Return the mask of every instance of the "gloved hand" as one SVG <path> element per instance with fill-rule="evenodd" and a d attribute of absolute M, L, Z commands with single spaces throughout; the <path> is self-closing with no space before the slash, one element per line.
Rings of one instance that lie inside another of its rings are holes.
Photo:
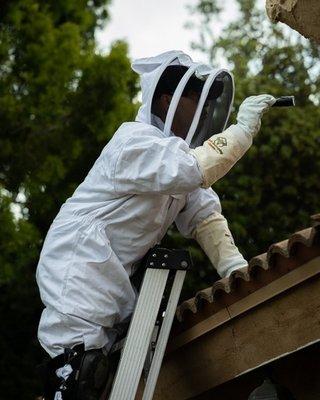
<path fill-rule="evenodd" d="M 194 231 L 193 236 L 197 241 L 207 255 L 213 265 L 216 269 L 218 273 L 222 278 L 229 277 L 232 272 L 240 268 L 248 266 L 247 262 L 239 251 L 235 244 L 231 233 L 229 229 L 227 221 L 223 215 L 217 212 L 215 212 L 199 224 Z"/>
<path fill-rule="evenodd" d="M 253 137 L 260 129 L 262 114 L 270 108 L 274 104 L 276 100 L 272 95 L 266 95 L 253 96 L 248 98 L 241 104 L 237 118 L 238 123 L 229 127 L 224 131 L 209 138 L 203 145 L 189 151 L 196 158 L 203 177 L 202 187 L 207 188 L 209 187 L 228 172 L 231 168 L 245 153 L 250 147 L 252 143 Z"/>
<path fill-rule="evenodd" d="M 230 276 L 232 272 L 244 267 L 248 267 L 248 263 L 243 257 L 240 253 L 239 253 L 238 257 L 233 258 L 235 259 L 221 260 L 221 261 L 219 265 L 219 275 L 223 278 L 228 277 Z"/>
<path fill-rule="evenodd" d="M 245 99 L 241 105 L 240 104 L 239 111 L 237 117 L 237 121 L 239 126 L 243 129 L 245 133 L 249 134 L 253 137 L 257 134 L 260 129 L 261 125 L 261 118 L 264 113 L 277 101 L 272 95 L 265 94 L 255 96 L 251 96 Z"/>

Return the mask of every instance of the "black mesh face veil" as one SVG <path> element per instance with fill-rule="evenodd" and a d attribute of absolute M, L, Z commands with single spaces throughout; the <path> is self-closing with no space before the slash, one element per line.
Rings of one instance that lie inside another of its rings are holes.
<path fill-rule="evenodd" d="M 199 99 L 205 83 L 205 79 L 199 79 L 195 74 L 197 63 L 189 67 L 178 65 L 171 65 L 165 69 L 160 78 L 154 92 L 152 106 L 152 113 L 159 116 L 158 112 L 162 113 L 161 108 L 157 110 L 157 100 L 159 100 L 163 94 L 170 95 L 172 96 L 169 108 L 165 117 L 165 123 L 164 130 L 167 136 L 168 135 L 172 134 L 172 125 L 177 112 L 178 112 L 178 105 L 182 97 L 190 97 Z M 190 128 L 194 117 L 195 111 L 181 109 L 180 107 L 178 116 L 179 126 L 179 136 L 185 138 Z M 183 119 L 182 111 L 186 112 Z"/>
<path fill-rule="evenodd" d="M 190 147 L 194 148 L 201 145 L 213 135 L 221 132 L 225 129 L 230 113 L 233 101 L 234 89 L 232 76 L 227 71 L 221 71 L 215 78 L 212 83 L 209 91 L 205 98 L 202 99 L 203 105 L 196 113 L 194 123 L 191 127 L 187 138 L 190 142 Z M 192 129 L 196 129 L 192 135 Z"/>
<path fill-rule="evenodd" d="M 179 65 L 171 65 L 165 69 L 160 78 L 154 92 L 152 106 L 153 113 L 156 100 L 160 98 L 162 94 L 168 94 L 173 96 L 171 102 L 166 118 L 164 130 L 166 134 L 170 134 L 173 120 L 181 97 L 197 94 L 198 98 L 198 105 L 194 115 L 187 115 L 185 121 L 185 139 L 192 148 L 200 145 L 211 136 L 224 130 L 229 116 L 233 100 L 234 89 L 232 76 L 227 70 L 207 70 L 205 75 L 199 74 L 202 64 L 193 63 L 190 67 Z"/>

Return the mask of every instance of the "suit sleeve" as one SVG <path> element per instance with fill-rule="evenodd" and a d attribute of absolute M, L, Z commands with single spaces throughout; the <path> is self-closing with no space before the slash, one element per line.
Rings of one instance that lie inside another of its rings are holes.
<path fill-rule="evenodd" d="M 117 194 L 149 194 L 153 193 L 168 194 L 183 194 L 191 192 L 201 186 L 203 178 L 196 159 L 190 152 L 190 148 L 181 138 L 175 137 L 162 138 L 150 135 L 142 135 L 137 137 L 132 137 L 124 143 L 116 161 L 114 171 L 114 189 Z"/>
<path fill-rule="evenodd" d="M 210 216 L 216 212 L 221 213 L 221 205 L 220 200 L 217 194 L 210 188 L 208 189 L 199 188 L 191 192 L 187 197 L 187 202 L 185 206 L 176 218 L 175 222 L 177 227 L 180 232 L 184 237 L 189 238 L 193 237 L 193 233 L 198 225 L 205 220 Z"/>

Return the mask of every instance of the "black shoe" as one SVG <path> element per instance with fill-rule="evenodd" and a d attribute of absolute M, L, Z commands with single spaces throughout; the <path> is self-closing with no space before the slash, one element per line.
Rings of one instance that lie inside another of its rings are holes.
<path fill-rule="evenodd" d="M 107 356 L 102 349 L 96 349 L 84 351 L 83 346 L 77 346 L 72 349 L 65 349 L 65 353 L 54 358 L 45 364 L 45 377 L 44 400 L 54 400 L 56 392 L 60 392 L 62 400 L 99 400 L 104 392 L 107 383 L 110 379 L 110 364 Z M 56 370 L 67 364 L 71 364 L 72 372 L 66 380 L 57 377 Z"/>
<path fill-rule="evenodd" d="M 75 400 L 99 400 L 105 388 L 107 383 L 110 370 L 110 364 L 108 358 L 101 349 L 97 350 L 90 350 L 85 352 L 83 356 L 79 371 L 78 377 L 76 377 L 76 382 L 77 380 L 75 395 Z"/>

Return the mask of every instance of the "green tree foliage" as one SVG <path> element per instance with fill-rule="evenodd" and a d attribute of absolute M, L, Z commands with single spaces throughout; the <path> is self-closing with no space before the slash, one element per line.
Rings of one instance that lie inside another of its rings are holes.
<path fill-rule="evenodd" d="M 133 100 L 137 92 L 136 76 L 131 72 L 126 45 L 121 42 L 115 43 L 108 55 L 98 54 L 95 48 L 94 31 L 107 21 L 109 0 L 67 0 L 59 1 L 20 0 L 1 2 L 0 9 L 0 217 L 1 224 L 0 283 L 1 296 L 0 300 L 1 318 L 0 346 L 1 356 L 0 367 L 1 399 L 34 399 L 37 389 L 34 368 L 40 356 L 36 335 L 38 321 L 42 307 L 35 281 L 35 270 L 42 243 L 49 226 L 61 205 L 83 179 L 105 145 L 122 122 L 134 118 L 136 107 Z"/>
<path fill-rule="evenodd" d="M 212 65 L 218 66 L 222 60 L 228 65 L 235 77 L 236 89 L 235 105 L 232 119 L 233 123 L 239 106 L 246 96 L 267 93 L 277 96 L 292 95 L 296 96 L 297 108 L 273 109 L 263 117 L 262 128 L 250 150 L 228 175 L 213 186 L 222 200 L 223 211 L 228 220 L 237 243 L 247 259 L 266 251 L 271 244 L 285 239 L 296 230 L 310 226 L 309 215 L 319 212 L 320 182 L 319 178 L 320 164 L 319 147 L 320 139 L 319 46 L 304 39 L 298 34 L 284 25 L 272 25 L 268 20 L 264 9 L 260 9 L 255 0 L 236 0 L 234 5 L 238 10 L 236 19 L 226 23 L 220 36 L 215 35 L 215 27 L 223 22 L 226 17 L 224 2 L 217 0 L 200 0 L 191 10 L 193 15 L 198 17 L 199 24 L 191 23 L 190 27 L 199 33 L 199 40 L 192 44 L 195 49 L 202 51 Z M 203 261 L 203 281 L 199 282 L 193 277 L 193 285 L 200 286 L 212 279 L 211 267 Z"/>

